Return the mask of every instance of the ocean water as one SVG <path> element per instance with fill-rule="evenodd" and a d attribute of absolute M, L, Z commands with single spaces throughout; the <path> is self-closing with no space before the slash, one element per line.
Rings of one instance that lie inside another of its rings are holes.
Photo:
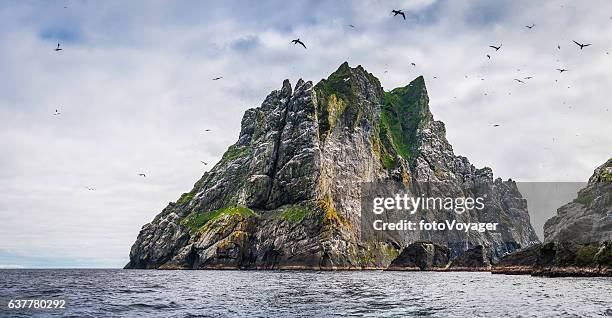
<path fill-rule="evenodd" d="M 489 273 L 447 272 L 411 272 L 351 271 L 329 272 L 295 271 L 206 271 L 102 270 L 0 270 L 0 317 L 198 317 L 338 317 L 342 316 L 363 317 L 597 317 L 612 316 L 612 278 L 544 278 L 525 276 L 493 275 Z M 7 309 L 9 299 L 62 299 L 66 301 L 66 309 Z"/>

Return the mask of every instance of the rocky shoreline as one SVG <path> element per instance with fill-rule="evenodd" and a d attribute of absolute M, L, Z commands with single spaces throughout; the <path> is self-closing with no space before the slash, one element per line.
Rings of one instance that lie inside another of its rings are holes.
<path fill-rule="evenodd" d="M 511 254 L 501 260 L 501 262 L 493 266 L 491 270 L 492 274 L 526 275 L 552 277 L 612 277 L 612 242 L 605 242 L 601 243 L 581 244 L 567 243 L 563 244 L 555 243 L 540 244 Z"/>
<path fill-rule="evenodd" d="M 493 267 L 490 272 L 493 274 L 516 275 L 525 275 L 549 277 L 612 277 L 612 268 L 607 267 L 605 268 L 579 267 L 574 266 L 566 267 L 559 267 L 557 266 L 539 269 L 528 266 L 509 266 L 505 267 Z"/>

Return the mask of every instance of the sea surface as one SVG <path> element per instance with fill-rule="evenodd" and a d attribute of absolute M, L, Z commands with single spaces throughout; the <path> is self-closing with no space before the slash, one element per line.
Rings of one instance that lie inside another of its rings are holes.
<path fill-rule="evenodd" d="M 447 272 L 404 272 L 358 271 L 322 272 L 304 271 L 171 271 L 107 269 L 97 270 L 0 270 L 0 317 L 198 317 L 382 317 L 599 317 L 612 316 L 612 278 L 544 278 L 525 276 L 493 275 L 489 273 Z M 62 299 L 66 301 L 66 309 L 39 310 L 7 309 L 9 299 Z"/>

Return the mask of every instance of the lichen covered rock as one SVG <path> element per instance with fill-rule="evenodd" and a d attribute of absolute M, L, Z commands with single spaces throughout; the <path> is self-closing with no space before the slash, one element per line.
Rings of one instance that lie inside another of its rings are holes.
<path fill-rule="evenodd" d="M 432 241 L 447 248 L 451 258 L 468 248 L 479 245 L 486 246 L 494 259 L 538 241 L 530 224 L 525 202 L 513 182 L 494 178 L 490 168 L 476 169 L 466 158 L 455 155 L 445 136 L 444 123 L 434 120 L 422 76 L 405 86 L 385 93 L 378 79 L 359 66 L 353 69 L 345 62 L 338 70 L 317 84 L 299 80 L 293 88 L 286 79 L 281 88 L 270 93 L 260 107 L 248 109 L 243 116 L 238 141 L 229 147 L 219 162 L 195 183 L 194 188 L 169 205 L 150 223 L 144 226 L 132 248 L 127 268 L 195 269 L 208 268 L 250 268 L 351 269 L 386 268 L 406 246 L 419 241 Z M 361 220 L 360 183 L 395 179 L 406 184 L 433 181 L 450 185 L 435 189 L 436 193 L 456 192 L 471 195 L 487 194 L 489 209 L 470 215 L 424 215 L 432 220 L 454 217 L 461 221 L 499 222 L 498 234 L 435 234 L 421 232 L 391 241 L 362 241 L 360 237 Z"/>

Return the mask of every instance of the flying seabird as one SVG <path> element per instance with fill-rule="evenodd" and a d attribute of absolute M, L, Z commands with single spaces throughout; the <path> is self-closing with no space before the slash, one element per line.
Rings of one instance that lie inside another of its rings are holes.
<path fill-rule="evenodd" d="M 592 45 L 590 44 L 583 44 L 576 42 L 578 41 L 573 40 L 573 42 L 579 46 L 581 50 L 585 47 Z"/>
<path fill-rule="evenodd" d="M 488 59 L 491 59 L 491 56 L 488 54 L 486 55 Z"/>
<path fill-rule="evenodd" d="M 531 29 L 536 26 L 534 25 L 536 24 L 533 24 L 529 26 L 525 26 L 526 28 Z"/>
<path fill-rule="evenodd" d="M 524 78 L 525 79 L 529 80 L 527 79 L 532 79 L 533 77 L 532 76 L 529 76 Z"/>
<path fill-rule="evenodd" d="M 212 129 L 206 129 L 203 131 L 208 132 L 212 131 L 210 130 Z"/>
<path fill-rule="evenodd" d="M 139 173 L 138 176 L 145 177 L 147 176 L 143 173 Z"/>
<path fill-rule="evenodd" d="M 398 15 L 401 15 L 402 16 L 404 20 L 406 20 L 405 13 L 401 10 L 392 10 L 392 12 L 394 15 L 394 17 Z"/>
<path fill-rule="evenodd" d="M 202 164 L 206 165 L 209 163 L 202 161 L 201 162 Z"/>
<path fill-rule="evenodd" d="M 501 125 L 497 124 L 493 124 L 493 127 L 498 127 Z"/>
<path fill-rule="evenodd" d="M 491 45 L 488 47 L 494 48 L 497 52 L 502 46 L 502 44 L 500 44 L 500 45 L 496 47 L 496 46 Z"/>
<path fill-rule="evenodd" d="M 415 63 L 411 63 L 411 65 L 415 67 L 417 65 Z"/>
<path fill-rule="evenodd" d="M 561 73 L 568 71 L 567 69 L 555 69 L 557 70 Z"/>
<path fill-rule="evenodd" d="M 52 115 L 56 116 L 62 114 L 56 109 L 54 114 Z"/>
<path fill-rule="evenodd" d="M 523 83 L 524 85 L 525 82 L 519 79 L 517 79 L 515 78 L 514 80 L 520 83 Z"/>
<path fill-rule="evenodd" d="M 55 51 L 60 51 L 64 49 L 60 48 L 60 43 L 58 43 L 56 48 Z"/>
<path fill-rule="evenodd" d="M 302 45 L 306 50 L 306 47 L 304 43 L 298 38 L 299 39 L 292 40 L 291 42 L 296 45 L 298 44 Z"/>
<path fill-rule="evenodd" d="M 212 79 L 214 81 L 222 79 L 224 77 L 220 76 L 222 77 L 216 77 Z"/>

